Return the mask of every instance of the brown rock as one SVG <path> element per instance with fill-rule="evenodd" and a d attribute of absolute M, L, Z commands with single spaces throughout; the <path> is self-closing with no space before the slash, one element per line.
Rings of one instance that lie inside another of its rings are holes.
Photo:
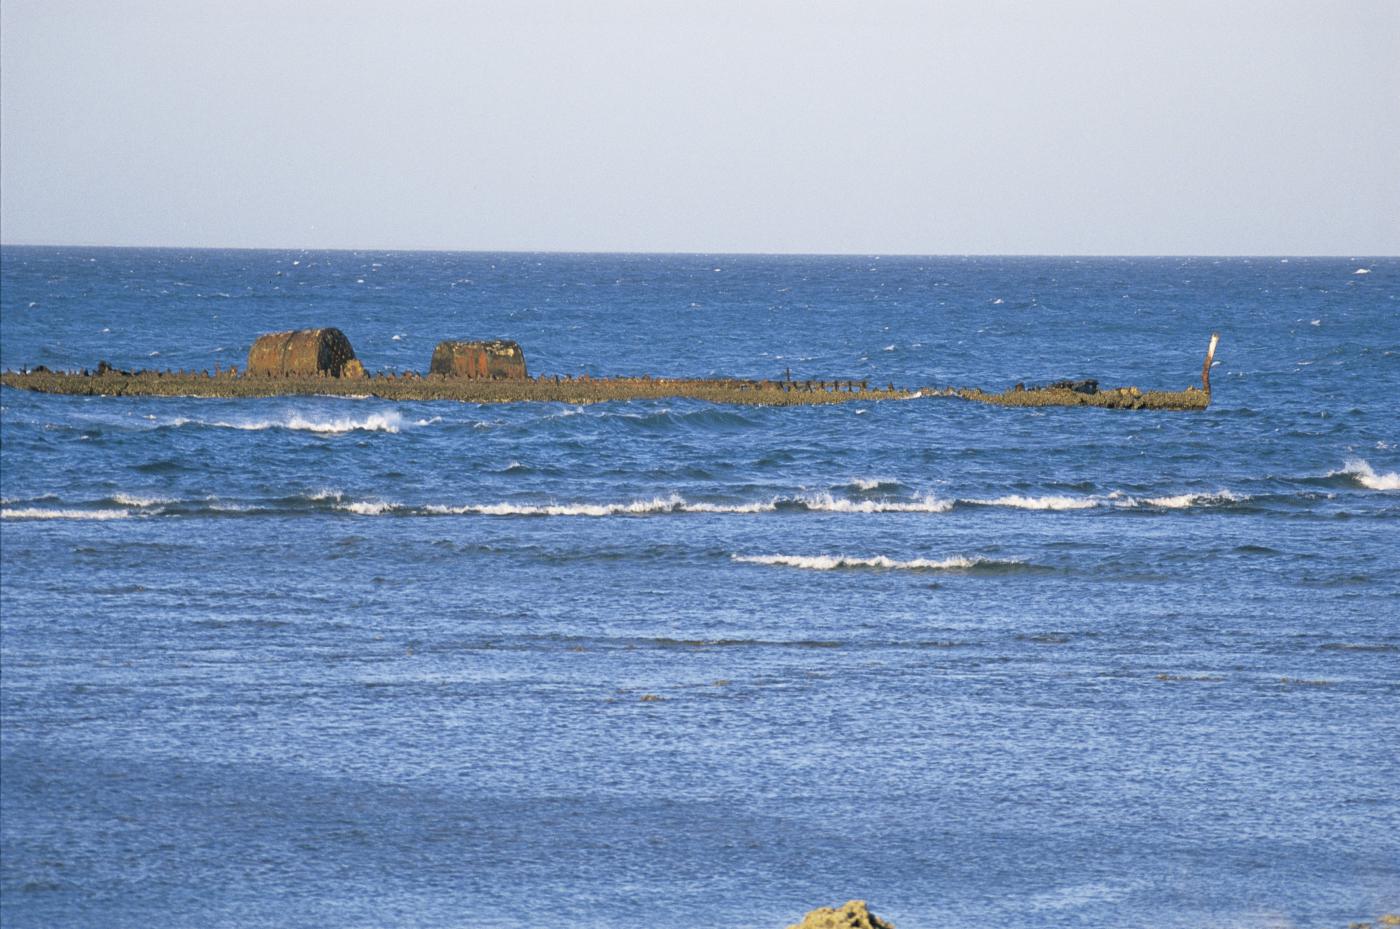
<path fill-rule="evenodd" d="M 894 924 L 881 919 L 870 912 L 865 902 L 860 900 L 851 900 L 839 908 L 822 907 L 808 912 L 800 924 L 788 927 L 788 929 L 894 929 Z"/>

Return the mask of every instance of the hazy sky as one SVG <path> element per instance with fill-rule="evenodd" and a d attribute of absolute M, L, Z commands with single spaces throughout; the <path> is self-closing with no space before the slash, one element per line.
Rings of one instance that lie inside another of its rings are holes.
<path fill-rule="evenodd" d="M 1400 254 L 1400 0 L 1369 2 L 983 2 L 611 2 L 296 2 L 2 0 L 0 4 L 0 240 L 16 243 L 561 250 L 1085 254 Z"/>

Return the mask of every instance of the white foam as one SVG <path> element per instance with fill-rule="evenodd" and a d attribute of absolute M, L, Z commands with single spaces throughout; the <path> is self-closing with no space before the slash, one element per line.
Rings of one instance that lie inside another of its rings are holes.
<path fill-rule="evenodd" d="M 675 512 L 684 508 L 685 502 L 678 494 L 664 498 L 660 497 L 623 503 L 589 504 L 580 503 L 566 504 L 519 504 L 505 503 L 456 506 L 431 505 L 424 507 L 424 512 L 441 515 L 534 516 L 569 516 L 602 517 L 616 515 L 643 515 L 655 513 Z"/>
<path fill-rule="evenodd" d="M 380 501 L 353 501 L 348 503 L 337 504 L 337 509 L 364 516 L 375 516 L 398 509 L 398 504 Z"/>
<path fill-rule="evenodd" d="M 1355 275 L 1363 275 L 1371 273 L 1369 268 L 1358 268 L 1352 273 Z"/>
<path fill-rule="evenodd" d="M 828 493 L 794 498 L 793 502 L 797 503 L 809 510 L 824 512 L 845 513 L 910 513 L 914 512 L 927 513 L 941 513 L 949 511 L 954 504 L 950 501 L 938 499 L 929 495 L 910 501 L 888 500 L 866 500 L 854 501 L 842 498 L 836 498 Z"/>
<path fill-rule="evenodd" d="M 1123 505 L 1135 505 L 1139 503 L 1149 506 L 1172 509 L 1178 509 L 1199 506 L 1219 505 L 1224 503 L 1241 502 L 1248 499 L 1247 495 L 1240 495 L 1224 489 L 1213 492 L 1185 493 L 1176 495 L 1148 498 L 1139 501 L 1133 500 Z"/>
<path fill-rule="evenodd" d="M 817 512 L 849 514 L 900 513 L 942 513 L 952 509 L 952 502 L 928 496 L 910 501 L 886 500 L 851 500 L 820 494 L 737 503 L 689 502 L 676 493 L 668 496 L 622 502 L 596 503 L 558 503 L 538 504 L 510 502 L 456 505 L 431 504 L 423 507 L 422 512 L 435 515 L 534 516 L 578 516 L 595 517 L 681 513 L 714 514 L 750 514 L 774 512 L 786 504 Z M 312 499 L 340 498 L 338 494 L 325 493 Z"/>
<path fill-rule="evenodd" d="M 380 431 L 388 433 L 398 433 L 403 425 L 402 415 L 395 411 L 386 411 L 357 418 L 348 417 L 315 418 L 296 413 L 289 414 L 285 418 L 244 421 L 205 421 L 182 418 L 173 419 L 166 424 L 177 427 L 188 425 L 233 429 L 244 431 L 261 431 L 271 429 L 285 429 L 325 434 L 339 434 L 357 431 Z"/>
<path fill-rule="evenodd" d="M 211 511 L 222 512 L 250 512 L 256 509 L 253 505 L 246 504 L 225 502 L 212 499 L 208 503 L 208 507 Z"/>
<path fill-rule="evenodd" d="M 392 411 L 381 413 L 374 413 L 358 419 L 354 418 L 312 419 L 294 414 L 280 425 L 288 429 L 324 433 L 343 433 L 355 431 L 380 431 L 388 433 L 398 433 L 402 423 L 401 414 Z"/>
<path fill-rule="evenodd" d="M 1031 510 L 1072 510 L 1087 509 L 1099 506 L 1098 501 L 1092 498 L 1080 498 L 1061 496 L 1028 497 L 1017 495 L 1009 495 L 989 500 L 969 500 L 965 502 L 981 505 L 1009 507 Z"/>
<path fill-rule="evenodd" d="M 807 556 L 782 554 L 749 556 L 735 554 L 731 556 L 734 561 L 754 564 L 792 567 L 810 570 L 828 571 L 844 568 L 871 568 L 897 570 L 937 570 L 966 569 L 987 562 L 983 559 L 974 559 L 958 556 L 941 559 L 924 559 L 896 560 L 886 556 L 860 557 L 844 555 L 823 555 Z"/>
<path fill-rule="evenodd" d="M 853 487 L 861 491 L 872 491 L 884 487 L 893 487 L 898 486 L 899 482 L 892 478 L 854 478 L 849 481 L 849 486 Z"/>
<path fill-rule="evenodd" d="M 686 512 L 705 513 L 716 513 L 747 514 L 763 512 L 771 512 L 777 509 L 777 499 L 764 502 L 755 502 L 744 504 L 717 504 L 701 502 L 693 503 L 685 502 L 680 509 Z"/>
<path fill-rule="evenodd" d="M 140 508 L 156 507 L 177 502 L 173 498 L 153 497 L 146 497 L 122 493 L 112 494 L 112 501 L 122 506 Z"/>
<path fill-rule="evenodd" d="M 62 509 L 22 508 L 0 510 L 0 518 L 9 519 L 38 520 L 61 519 L 84 520 L 107 520 L 131 518 L 130 510 L 122 509 L 84 510 Z"/>
<path fill-rule="evenodd" d="M 1347 459 L 1340 471 L 1331 472 L 1328 476 L 1346 475 L 1364 487 L 1372 490 L 1385 491 L 1391 491 L 1400 490 L 1400 473 L 1394 472 L 1377 473 L 1367 461 L 1357 458 Z"/>

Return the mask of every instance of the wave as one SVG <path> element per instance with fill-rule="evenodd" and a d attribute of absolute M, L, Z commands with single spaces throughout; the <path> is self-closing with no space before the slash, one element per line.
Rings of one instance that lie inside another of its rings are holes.
<path fill-rule="evenodd" d="M 1250 498 L 1246 495 L 1240 495 L 1224 489 L 1215 492 L 1203 493 L 1187 493 L 1176 495 L 1125 501 L 1123 505 L 1130 506 L 1139 504 L 1170 509 L 1177 509 L 1201 506 L 1215 506 L 1233 503 L 1244 502 Z"/>
<path fill-rule="evenodd" d="M 893 478 L 880 477 L 870 478 L 861 478 L 857 477 L 850 480 L 846 486 L 861 492 L 870 492 L 878 490 L 894 490 L 900 486 L 900 482 Z"/>
<path fill-rule="evenodd" d="M 426 513 L 440 515 L 536 516 L 584 516 L 593 517 L 679 513 L 726 514 L 748 514 L 774 512 L 782 510 L 840 513 L 859 513 L 912 512 L 941 513 L 951 509 L 953 503 L 929 497 L 912 501 L 855 501 L 824 494 L 731 504 L 688 501 L 677 493 L 669 496 L 623 502 L 548 504 L 510 503 L 450 505 L 427 505 L 421 509 Z"/>
<path fill-rule="evenodd" d="M 939 499 L 929 495 L 909 501 L 883 499 L 879 500 L 852 500 L 834 497 L 828 493 L 790 498 L 775 498 L 774 507 L 778 509 L 805 510 L 815 512 L 850 513 L 943 513 L 953 509 L 953 501 Z"/>
<path fill-rule="evenodd" d="M 1384 491 L 1400 490 L 1400 473 L 1394 472 L 1377 473 L 1367 461 L 1359 458 L 1351 458 L 1345 462 L 1343 468 L 1337 471 L 1329 472 L 1328 477 L 1347 477 L 1354 483 L 1371 490 Z"/>
<path fill-rule="evenodd" d="M 641 515 L 682 511 L 688 505 L 679 494 L 664 498 L 658 497 L 647 500 L 637 500 L 624 503 L 589 504 L 580 503 L 566 504 L 519 504 L 507 503 L 485 504 L 471 504 L 459 506 L 429 505 L 423 507 L 423 512 L 438 515 L 536 516 L 575 516 L 598 517 L 617 515 Z"/>
<path fill-rule="evenodd" d="M 6 508 L 9 518 L 62 518 L 44 514 L 72 512 L 71 518 L 113 518 L 130 515 L 194 516 L 216 514 L 251 514 L 274 515 L 339 512 L 362 516 L 604 517 L 685 514 L 731 514 L 806 513 L 848 515 L 902 514 L 943 514 L 960 507 L 1004 507 L 1035 511 L 1071 511 L 1097 508 L 1153 508 L 1170 510 L 1226 506 L 1252 498 L 1226 490 L 1140 498 L 1113 493 L 1106 496 L 1018 496 L 946 499 L 930 495 L 909 499 L 855 499 L 824 493 L 784 496 L 740 502 L 691 501 L 677 493 L 612 502 L 505 501 L 484 503 L 402 503 L 371 497 L 355 498 L 336 488 L 322 488 L 275 499 L 225 500 L 214 495 L 192 500 L 121 493 L 99 500 L 71 502 L 67 505 L 89 509 Z M 46 499 L 62 505 L 61 499 L 51 496 L 32 500 L 5 500 L 11 504 L 31 504 Z M 114 514 L 105 517 L 89 515 L 103 512 Z"/>
<path fill-rule="evenodd" d="M 116 493 L 111 496 L 111 501 L 123 507 L 132 507 L 140 509 L 159 507 L 179 502 L 175 499 L 162 497 L 148 497 L 122 493 Z"/>
<path fill-rule="evenodd" d="M 376 516 L 399 509 L 399 504 L 380 501 L 354 501 L 347 503 L 336 504 L 337 509 L 364 516 Z"/>
<path fill-rule="evenodd" d="M 986 566 L 998 566 L 1021 565 L 1020 561 L 1003 561 L 955 556 L 943 559 L 922 559 L 897 560 L 886 556 L 861 557 L 845 555 L 820 555 L 810 556 L 777 554 L 752 556 L 735 554 L 730 557 L 736 562 L 824 571 L 865 568 L 871 569 L 928 571 L 939 570 L 966 570 Z"/>
<path fill-rule="evenodd" d="M 295 412 L 282 418 L 242 421 L 209 421 L 179 418 L 170 421 L 166 425 L 176 427 L 189 425 L 250 431 L 262 431 L 272 429 L 282 429 L 323 434 L 340 434 L 358 431 L 398 433 L 404 425 L 402 415 L 394 410 L 357 417 L 342 417 L 312 418 Z M 418 420 L 415 425 L 428 425 L 440 419 L 436 417 L 431 420 Z"/>
<path fill-rule="evenodd" d="M 124 509 L 103 509 L 91 510 L 31 508 L 0 509 L 0 519 L 37 520 L 65 519 L 74 520 L 103 520 L 124 519 L 132 517 L 130 510 Z"/>
<path fill-rule="evenodd" d="M 982 506 L 997 506 L 1033 510 L 1068 510 L 1089 509 L 1098 506 L 1100 501 L 1095 498 L 1056 496 L 1032 497 L 1010 495 L 988 500 L 962 500 L 958 502 Z"/>

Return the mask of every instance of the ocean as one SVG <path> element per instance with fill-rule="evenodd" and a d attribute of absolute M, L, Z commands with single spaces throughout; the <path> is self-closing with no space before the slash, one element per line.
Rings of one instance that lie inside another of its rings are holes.
<path fill-rule="evenodd" d="M 485 406 L 322 398 L 240 400 L 0 395 L 0 922 L 20 927 L 781 927 L 815 907 L 860 897 L 902 929 L 1123 927 L 1337 929 L 1400 907 L 1400 266 L 1397 258 L 1060 258 L 530 254 L 6 248 L 0 251 L 0 366 L 240 369 L 257 333 L 304 326 L 339 326 L 369 370 L 424 370 L 439 338 L 516 338 L 533 373 L 848 378 L 913 387 L 1004 387 L 1070 378 L 1175 390 L 1197 381 L 1211 331 L 1222 334 L 1207 413 L 998 408 L 942 398 L 789 408 L 725 407 L 690 401 Z"/>

